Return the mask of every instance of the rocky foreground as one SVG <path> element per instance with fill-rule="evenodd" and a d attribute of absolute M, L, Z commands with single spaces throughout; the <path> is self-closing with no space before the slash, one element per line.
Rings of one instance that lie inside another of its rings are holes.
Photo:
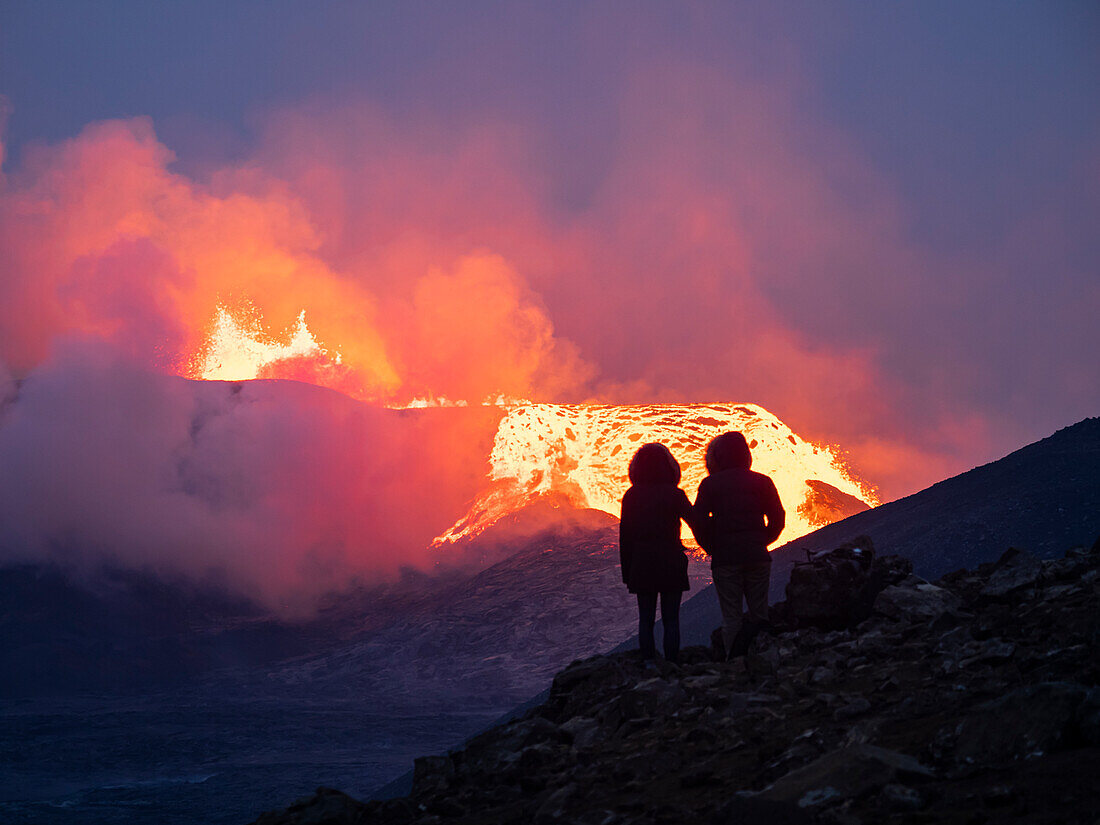
<path fill-rule="evenodd" d="M 912 575 L 905 559 L 841 553 L 794 578 L 774 633 L 758 635 L 745 659 L 719 663 L 707 647 L 687 648 L 681 665 L 647 665 L 631 654 L 595 657 L 571 664 L 555 677 L 548 701 L 514 722 L 489 730 L 450 754 L 417 759 L 412 794 L 402 799 L 361 802 L 326 788 L 280 812 L 263 814 L 256 825 L 311 825 L 357 823 L 767 823 L 1096 823 L 1100 812 L 1100 541 L 1090 549 L 1075 548 L 1062 559 L 1044 561 L 1017 549 L 973 572 L 957 571 L 932 584 Z M 836 598 L 847 587 L 850 598 Z"/>

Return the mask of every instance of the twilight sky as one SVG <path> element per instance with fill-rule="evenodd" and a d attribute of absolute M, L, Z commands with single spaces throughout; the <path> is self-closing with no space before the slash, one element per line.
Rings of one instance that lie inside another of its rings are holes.
<path fill-rule="evenodd" d="M 0 358 L 17 377 L 37 368 L 66 335 L 100 336 L 137 361 L 175 372 L 199 344 L 217 303 L 249 303 L 273 332 L 287 329 L 302 309 L 322 344 L 340 352 L 359 396 L 394 402 L 428 394 L 475 400 L 498 394 L 562 401 L 748 401 L 766 406 L 805 437 L 839 444 L 886 499 L 902 496 L 1100 411 L 1100 7 L 1088 2 L 645 3 L 11 2 L 0 7 L 0 93 L 6 97 L 0 206 Z"/>

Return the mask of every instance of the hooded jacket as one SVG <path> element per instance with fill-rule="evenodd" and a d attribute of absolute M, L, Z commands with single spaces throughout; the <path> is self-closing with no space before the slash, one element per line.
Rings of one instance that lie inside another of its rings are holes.
<path fill-rule="evenodd" d="M 701 545 L 711 555 L 713 564 L 756 564 L 770 561 L 767 547 L 777 539 L 785 525 L 785 513 L 774 484 L 769 477 L 751 470 L 752 456 L 743 435 L 738 432 L 727 432 L 711 441 L 706 452 L 707 477 L 700 484 L 694 507 Z"/>
<path fill-rule="evenodd" d="M 681 518 L 693 525 L 693 510 L 685 492 L 678 487 L 681 476 L 679 464 L 664 445 L 652 443 L 640 447 L 630 462 L 628 473 L 632 485 L 623 496 L 620 525 L 620 557 L 623 579 L 631 593 L 682 591 L 688 590 L 687 559 L 680 537 Z"/>

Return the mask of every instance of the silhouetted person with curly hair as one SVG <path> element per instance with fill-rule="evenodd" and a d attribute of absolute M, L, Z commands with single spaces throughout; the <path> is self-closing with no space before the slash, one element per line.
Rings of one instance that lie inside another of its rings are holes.
<path fill-rule="evenodd" d="M 752 457 L 748 444 L 741 432 L 731 431 L 718 436 L 708 444 L 705 461 L 708 475 L 700 484 L 694 507 L 700 543 L 711 556 L 713 579 L 723 618 L 723 635 L 727 657 L 743 655 L 756 632 L 768 624 L 768 601 L 771 561 L 767 547 L 778 539 L 785 525 L 785 513 L 774 484 L 769 477 L 751 470 Z M 748 623 L 742 621 L 742 600 L 748 604 Z"/>
<path fill-rule="evenodd" d="M 682 593 L 689 589 L 686 552 L 680 538 L 681 520 L 693 524 L 693 509 L 685 493 L 678 487 L 681 477 L 680 466 L 666 446 L 656 442 L 641 446 L 630 461 L 628 473 L 632 485 L 623 496 L 620 526 L 620 557 L 623 580 L 630 592 L 636 594 L 639 608 L 639 647 L 644 659 L 655 658 L 654 629 L 659 598 L 664 629 L 663 645 L 665 660 L 678 662 L 680 642 L 679 610 Z"/>

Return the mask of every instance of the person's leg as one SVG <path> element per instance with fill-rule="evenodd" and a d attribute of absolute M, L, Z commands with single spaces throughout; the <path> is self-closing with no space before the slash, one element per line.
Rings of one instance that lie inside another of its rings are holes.
<path fill-rule="evenodd" d="M 768 623 L 768 596 L 770 576 L 770 561 L 762 564 L 739 566 L 738 578 L 741 583 L 745 600 L 748 605 L 748 615 L 730 649 L 729 657 L 732 658 L 746 654 L 754 638 Z"/>
<path fill-rule="evenodd" d="M 723 619 L 723 633 L 725 649 L 728 654 L 741 629 L 742 621 L 742 607 L 743 595 L 740 571 L 736 565 L 724 565 L 712 564 L 712 571 L 714 583 Z"/>
<path fill-rule="evenodd" d="M 658 594 L 654 592 L 638 592 L 637 597 L 639 612 L 639 648 L 644 659 L 651 659 L 655 657 L 654 627 L 656 616 Z"/>
<path fill-rule="evenodd" d="M 663 647 L 666 660 L 675 663 L 679 661 L 680 638 L 679 611 L 682 595 L 682 591 L 665 591 L 660 593 L 661 615 L 663 626 Z"/>
<path fill-rule="evenodd" d="M 769 608 L 768 604 L 771 560 L 760 564 L 745 566 L 743 576 L 745 599 L 747 603 L 749 620 L 756 626 L 766 626 L 769 621 Z"/>

